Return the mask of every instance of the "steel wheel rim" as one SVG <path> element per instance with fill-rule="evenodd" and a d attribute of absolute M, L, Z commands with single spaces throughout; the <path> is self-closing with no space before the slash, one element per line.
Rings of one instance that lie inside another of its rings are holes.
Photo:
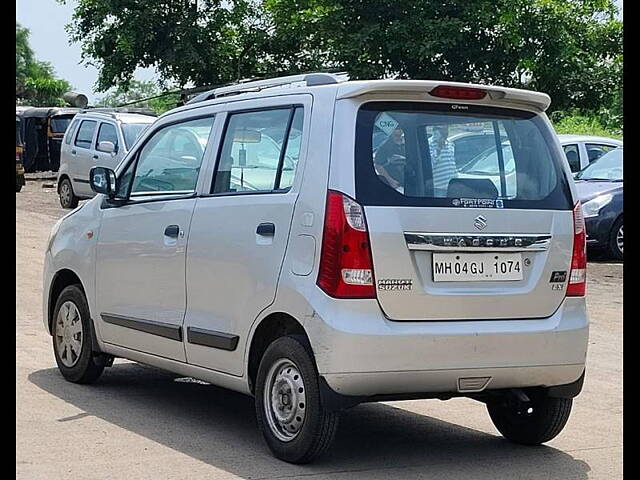
<path fill-rule="evenodd" d="M 63 182 L 60 188 L 60 191 L 63 202 L 67 205 L 70 203 L 70 199 L 71 195 L 70 186 L 66 180 L 65 182 Z"/>
<path fill-rule="evenodd" d="M 306 403 L 306 388 L 301 374 L 297 366 L 291 360 L 282 358 L 275 362 L 269 370 L 263 393 L 264 409 L 269 427 L 273 434 L 282 442 L 289 442 L 295 439 L 299 434 L 305 421 L 307 404 Z"/>
<path fill-rule="evenodd" d="M 619 248 L 620 253 L 623 253 L 623 225 L 621 225 L 616 235 L 616 243 L 618 250 Z"/>
<path fill-rule="evenodd" d="M 71 301 L 65 301 L 59 309 L 56 319 L 55 328 L 55 339 L 58 356 L 63 365 L 69 368 L 73 367 L 78 361 L 81 353 L 83 341 L 83 331 L 81 318 L 77 306 Z"/>

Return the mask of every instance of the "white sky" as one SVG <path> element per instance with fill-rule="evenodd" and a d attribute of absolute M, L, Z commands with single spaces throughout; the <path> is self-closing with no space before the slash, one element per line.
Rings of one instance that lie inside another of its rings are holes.
<path fill-rule="evenodd" d="M 93 86 L 97 79 L 97 68 L 81 64 L 81 49 L 79 44 L 69 44 L 68 37 L 64 27 L 71 19 L 76 1 L 72 0 L 62 5 L 53 0 L 16 0 L 16 20 L 24 27 L 30 29 L 30 44 L 35 53 L 37 59 L 50 62 L 54 67 L 57 76 L 70 82 L 75 90 L 87 95 L 91 103 L 104 94 L 96 95 L 93 90 Z M 154 69 L 138 69 L 135 74 L 137 80 L 153 80 L 157 78 Z"/>
<path fill-rule="evenodd" d="M 92 88 L 97 78 L 97 70 L 91 66 L 85 66 L 80 63 L 81 50 L 79 44 L 69 45 L 67 34 L 63 26 L 70 22 L 76 1 L 70 0 L 64 6 L 53 0 L 16 0 L 17 21 L 23 26 L 31 30 L 30 43 L 38 59 L 51 62 L 58 76 L 67 80 L 73 85 L 74 89 L 87 95 L 91 103 L 97 98 Z M 139 80 L 153 80 L 157 78 L 154 69 L 138 69 L 135 73 L 135 78 Z M 616 3 L 622 12 L 623 0 L 616 0 Z"/>

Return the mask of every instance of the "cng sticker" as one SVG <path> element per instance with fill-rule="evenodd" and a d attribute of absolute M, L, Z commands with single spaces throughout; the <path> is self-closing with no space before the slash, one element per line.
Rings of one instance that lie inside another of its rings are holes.
<path fill-rule="evenodd" d="M 389 115 L 385 112 L 383 112 L 376 118 L 375 125 L 383 131 L 386 135 L 390 135 L 394 129 L 398 126 L 398 122 L 396 121 Z"/>

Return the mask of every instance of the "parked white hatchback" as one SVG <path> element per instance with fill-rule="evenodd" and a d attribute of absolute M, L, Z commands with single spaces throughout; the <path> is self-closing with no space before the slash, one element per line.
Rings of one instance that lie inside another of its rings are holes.
<path fill-rule="evenodd" d="M 349 81 L 340 75 L 310 74 L 241 84 L 210 91 L 159 118 L 115 169 L 95 166 L 90 175 L 91 186 L 99 195 L 56 223 L 47 245 L 44 273 L 44 325 L 52 337 L 56 362 L 65 379 L 79 383 L 94 382 L 115 357 L 124 357 L 254 396 L 258 423 L 268 446 L 277 457 L 293 463 L 309 462 L 329 447 L 337 429 L 339 411 L 364 401 L 468 397 L 484 402 L 499 432 L 516 443 L 536 445 L 554 438 L 563 428 L 583 383 L 589 324 L 585 304 L 586 264 L 584 220 L 564 154 L 544 112 L 551 100 L 544 94 L 507 88 L 434 81 Z M 448 137 L 478 130 L 493 132 L 497 152 L 484 175 L 458 176 L 455 147 Z M 508 191 L 504 164 L 507 152 L 514 171 Z"/>
<path fill-rule="evenodd" d="M 118 112 L 112 109 L 90 109 L 77 114 L 66 132 L 62 142 L 60 162 L 58 173 L 58 191 L 61 207 L 66 208 L 75 208 L 79 200 L 94 197 L 94 193 L 89 186 L 89 173 L 92 167 L 97 166 L 116 167 L 133 145 L 138 136 L 156 119 L 156 115 Z"/>

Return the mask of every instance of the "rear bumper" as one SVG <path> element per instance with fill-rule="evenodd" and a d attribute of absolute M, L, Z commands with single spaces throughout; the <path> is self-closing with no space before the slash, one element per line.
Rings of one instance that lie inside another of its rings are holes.
<path fill-rule="evenodd" d="M 340 309 L 340 320 L 325 320 L 325 314 L 320 319 L 315 315 L 304 324 L 309 333 L 319 372 L 331 389 L 341 395 L 364 396 L 442 392 L 469 393 L 495 389 L 568 384 L 578 379 L 584 371 L 588 338 L 588 320 L 584 298 L 567 298 L 556 312 L 549 318 L 525 320 L 425 322 L 391 322 L 382 315 L 375 301 L 353 302 L 352 316 L 345 316 L 344 307 Z"/>

